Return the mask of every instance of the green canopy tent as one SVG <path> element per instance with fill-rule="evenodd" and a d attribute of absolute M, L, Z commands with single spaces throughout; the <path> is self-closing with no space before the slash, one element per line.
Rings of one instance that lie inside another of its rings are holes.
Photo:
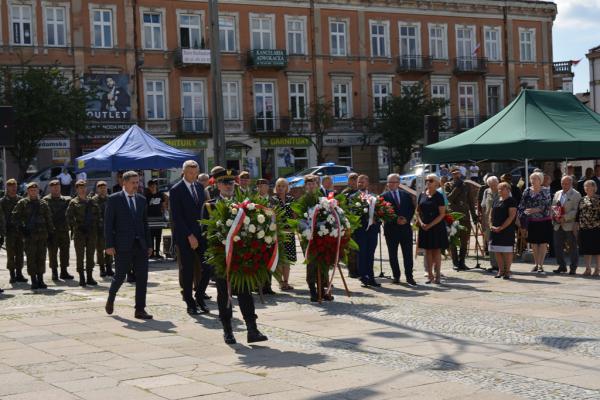
<path fill-rule="evenodd" d="M 596 159 L 600 157 L 600 114 L 595 113 L 579 102 L 572 93 L 535 90 L 523 90 L 516 99 L 507 106 L 504 110 L 477 126 L 452 138 L 425 147 L 422 156 L 424 163 L 436 163 L 487 160 L 493 161 L 518 160 L 532 160 Z"/>

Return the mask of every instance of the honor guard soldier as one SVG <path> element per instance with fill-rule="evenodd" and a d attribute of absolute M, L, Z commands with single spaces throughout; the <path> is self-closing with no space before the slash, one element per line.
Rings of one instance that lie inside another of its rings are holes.
<path fill-rule="evenodd" d="M 105 254 L 104 218 L 106 207 L 106 203 L 108 199 L 108 192 L 107 183 L 104 181 L 99 181 L 96 185 L 95 195 L 91 198 L 98 206 L 100 218 L 96 226 L 97 230 L 96 245 L 96 256 L 97 262 L 100 268 L 100 277 L 113 276 L 114 272 L 112 266 L 113 261 L 112 256 Z"/>
<path fill-rule="evenodd" d="M 43 275 L 45 272 L 47 241 L 49 236 L 53 234 L 54 229 L 52 221 L 51 211 L 47 203 L 39 197 L 39 190 L 36 182 L 31 182 L 27 184 L 27 196 L 18 202 L 13 211 L 13 220 L 19 227 L 24 238 L 24 243 L 25 253 L 27 257 L 27 271 L 31 278 L 31 289 L 46 289 L 47 287 L 43 280 Z"/>
<path fill-rule="evenodd" d="M 94 258 L 94 254 L 96 247 L 97 227 L 100 222 L 100 212 L 95 202 L 91 199 L 87 198 L 86 191 L 86 181 L 80 180 L 75 183 L 76 195 L 71 201 L 67 210 L 67 219 L 71 228 L 76 254 L 76 259 L 77 271 L 79 275 L 79 285 L 83 287 L 87 285 L 97 285 L 97 283 L 93 278 Z M 85 271 L 87 274 L 87 280 L 84 271 L 84 258 L 85 260 Z"/>
<path fill-rule="evenodd" d="M 51 211 L 54 228 L 54 234 L 48 238 L 48 250 L 49 262 L 52 273 L 52 280 L 56 282 L 59 278 L 58 269 L 59 264 L 57 258 L 60 251 L 60 279 L 67 280 L 72 280 L 74 277 L 68 273 L 70 245 L 69 228 L 66 217 L 66 211 L 71 199 L 70 197 L 61 195 L 61 185 L 59 180 L 52 180 L 49 184 L 49 194 L 43 198 L 48 205 Z"/>
<path fill-rule="evenodd" d="M 207 188 L 209 193 L 210 199 L 215 199 L 219 194 L 218 185 L 217 185 L 215 176 L 226 170 L 222 167 L 220 166 L 216 166 L 211 169 L 210 175 L 213 181 L 214 181 L 212 185 Z"/>
<path fill-rule="evenodd" d="M 0 248 L 4 243 L 5 236 L 6 234 L 6 226 L 5 222 L 4 213 L 2 212 L 0 212 Z M 0 293 L 3 293 L 3 289 L 0 288 Z"/>
<path fill-rule="evenodd" d="M 24 250 L 23 245 L 23 238 L 18 226 L 13 220 L 12 212 L 18 201 L 23 198 L 17 194 L 17 181 L 14 179 L 9 179 L 6 183 L 6 193 L 0 200 L 0 204 L 4 217 L 6 229 L 6 240 L 5 240 L 7 255 L 7 268 L 10 273 L 10 283 L 20 282 L 25 283 L 27 280 L 22 273 L 24 259 L 23 254 Z"/>
<path fill-rule="evenodd" d="M 232 323 L 232 305 L 228 300 L 228 294 L 227 281 L 225 276 L 216 276 L 217 300 L 219 311 L 219 318 L 223 326 L 225 343 L 230 344 L 235 344 L 236 342 L 233 332 Z M 257 327 L 254 301 L 251 292 L 247 288 L 237 293 L 238 303 L 247 327 L 247 337 L 248 343 L 258 342 L 268 340 L 268 338 L 259 331 Z M 214 208 L 217 202 L 232 199 L 234 195 L 234 186 L 236 175 L 233 170 L 223 170 L 213 174 L 219 193 L 217 197 L 205 203 L 203 210 L 203 219 L 211 218 L 210 214 L 210 210 Z"/>

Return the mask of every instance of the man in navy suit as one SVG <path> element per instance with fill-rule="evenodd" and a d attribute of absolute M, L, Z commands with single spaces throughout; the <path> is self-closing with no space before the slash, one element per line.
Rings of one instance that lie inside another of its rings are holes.
<path fill-rule="evenodd" d="M 108 314 L 113 313 L 116 294 L 123 283 L 128 272 L 133 267 L 136 277 L 135 310 L 135 318 L 142 319 L 152 319 L 152 316 L 145 311 L 148 274 L 148 258 L 152 253 L 152 247 L 147 218 L 147 203 L 145 198 L 137 192 L 139 184 L 139 175 L 134 171 L 127 171 L 123 176 L 123 190 L 113 194 L 108 198 L 104 217 L 105 249 L 106 254 L 114 257 L 116 270 L 111 284 L 105 309 Z"/>
<path fill-rule="evenodd" d="M 384 235 L 386 239 L 390 263 L 393 273 L 393 284 L 399 284 L 401 274 L 398 259 L 398 246 L 402 251 L 404 269 L 407 283 L 411 286 L 417 286 L 413 276 L 413 235 L 410 223 L 415 213 L 415 206 L 411 195 L 405 191 L 399 189 L 400 179 L 399 174 L 390 174 L 387 178 L 388 191 L 381 194 L 385 201 L 390 202 L 394 207 L 395 212 L 398 217 L 396 221 L 384 223 Z"/>
<path fill-rule="evenodd" d="M 204 254 L 206 247 L 199 222 L 202 218 L 202 208 L 206 200 L 204 187 L 197 182 L 199 167 L 195 160 L 186 160 L 183 165 L 183 178 L 171 188 L 169 201 L 173 226 L 173 235 L 174 241 L 181 266 L 179 279 L 182 290 L 183 299 L 186 303 L 188 315 L 199 315 L 198 305 L 204 314 L 209 312 L 204 302 L 205 291 L 208 285 L 211 273 L 210 268 L 204 261 Z M 195 300 L 192 293 L 194 286 L 196 290 Z"/>
<path fill-rule="evenodd" d="M 375 280 L 373 272 L 375 251 L 377 246 L 379 231 L 380 233 L 380 224 L 376 222 L 369 226 L 369 219 L 367 215 L 363 215 L 361 219 L 361 226 L 354 231 L 354 239 L 357 243 L 359 247 L 358 256 L 358 269 L 361 283 L 365 287 L 371 286 L 376 287 L 382 286 Z M 360 175 L 357 181 L 358 191 L 353 197 L 364 195 L 375 195 L 374 193 L 370 193 L 368 189 L 369 185 L 369 177 L 366 175 Z"/>

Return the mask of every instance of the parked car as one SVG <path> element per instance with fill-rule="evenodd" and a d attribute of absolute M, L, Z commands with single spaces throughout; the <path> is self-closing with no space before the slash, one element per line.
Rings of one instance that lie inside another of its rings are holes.
<path fill-rule="evenodd" d="M 304 176 L 309 175 L 315 175 L 320 177 L 325 176 L 331 176 L 335 186 L 347 185 L 348 179 L 348 175 L 353 171 L 351 167 L 339 165 L 335 165 L 334 163 L 326 163 L 318 166 L 307 168 L 286 178 L 290 184 L 290 188 L 302 186 L 304 185 Z"/>
<path fill-rule="evenodd" d="M 416 187 L 417 181 L 417 177 L 427 175 L 431 173 L 434 173 L 439 176 L 440 174 L 440 169 L 439 165 L 435 164 L 417 164 L 407 173 L 400 176 L 400 183 L 413 189 L 417 188 Z"/>
<path fill-rule="evenodd" d="M 26 183 L 31 182 L 37 182 L 41 195 L 47 194 L 47 187 L 50 181 L 57 178 L 57 177 L 61 172 L 63 168 L 62 166 L 51 166 L 40 170 L 39 172 L 31 176 L 21 183 L 20 188 L 20 193 L 25 193 L 26 189 Z M 94 191 L 96 183 L 101 180 L 103 180 L 107 182 L 110 189 L 112 186 L 112 173 L 109 171 L 91 171 L 87 173 L 87 186 L 88 192 Z M 66 166 L 67 170 L 73 179 L 73 186 L 75 181 L 76 175 L 74 166 Z"/>

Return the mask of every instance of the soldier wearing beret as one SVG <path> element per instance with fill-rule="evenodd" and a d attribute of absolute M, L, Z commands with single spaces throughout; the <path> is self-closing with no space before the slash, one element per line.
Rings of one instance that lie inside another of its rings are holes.
<path fill-rule="evenodd" d="M 217 197 L 219 193 L 217 185 L 215 179 L 215 175 L 220 173 L 226 170 L 222 167 L 220 166 L 216 166 L 211 169 L 210 175 L 213 181 L 212 185 L 208 186 L 207 189 L 209 193 L 211 199 L 213 199 Z"/>
<path fill-rule="evenodd" d="M 21 230 L 24 240 L 24 246 L 27 259 L 27 271 L 31 278 L 31 290 L 48 288 L 42 279 L 45 272 L 47 241 L 49 236 L 53 234 L 54 228 L 50 209 L 47 203 L 39 197 L 39 189 L 36 182 L 32 182 L 27 185 L 27 196 L 19 201 L 15 207 L 12 213 L 14 221 Z"/>
<path fill-rule="evenodd" d="M 250 182 L 251 180 L 250 175 L 248 171 L 241 171 L 238 176 L 238 182 L 235 186 L 235 196 L 244 198 L 249 196 L 252 194 L 252 190 L 250 186 Z M 258 186 L 258 180 L 257 183 Z"/>
<path fill-rule="evenodd" d="M 10 283 L 14 283 L 19 282 L 26 283 L 27 279 L 23 276 L 22 271 L 24 263 L 24 255 L 23 238 L 21 233 L 13 219 L 12 212 L 17 203 L 23 198 L 17 194 L 17 182 L 14 178 L 6 181 L 6 192 L 0 201 L 0 205 L 4 217 L 6 230 L 7 268 L 10 274 Z"/>
<path fill-rule="evenodd" d="M 77 271 L 79 275 L 79 285 L 83 287 L 87 285 L 98 285 L 93 277 L 94 259 L 94 253 L 96 248 L 97 232 L 97 227 L 100 222 L 100 211 L 96 203 L 91 199 L 87 197 L 85 180 L 78 180 L 75 185 L 77 196 L 72 199 L 67 209 L 67 219 L 72 230 L 76 254 Z M 85 271 L 84 268 L 84 259 L 85 261 Z"/>
<path fill-rule="evenodd" d="M 112 266 L 113 261 L 112 256 L 105 254 L 104 216 L 105 215 L 106 205 L 108 198 L 108 192 L 107 183 L 104 181 L 99 181 L 96 185 L 95 195 L 92 198 L 98 207 L 99 211 L 99 220 L 97 225 L 96 248 L 96 256 L 97 262 L 100 268 L 100 277 L 113 276 L 114 272 Z"/>
<path fill-rule="evenodd" d="M 54 234 L 48 238 L 48 248 L 49 262 L 52 273 L 52 280 L 56 282 L 59 278 L 58 270 L 59 264 L 57 258 L 60 251 L 60 279 L 67 280 L 72 280 L 73 276 L 68 273 L 70 245 L 69 228 L 66 217 L 66 211 L 71 200 L 70 196 L 65 196 L 61 195 L 61 185 L 59 180 L 52 180 L 49 184 L 49 189 L 50 193 L 44 197 L 44 201 L 48 204 L 52 214 L 52 219 L 54 227 Z"/>

